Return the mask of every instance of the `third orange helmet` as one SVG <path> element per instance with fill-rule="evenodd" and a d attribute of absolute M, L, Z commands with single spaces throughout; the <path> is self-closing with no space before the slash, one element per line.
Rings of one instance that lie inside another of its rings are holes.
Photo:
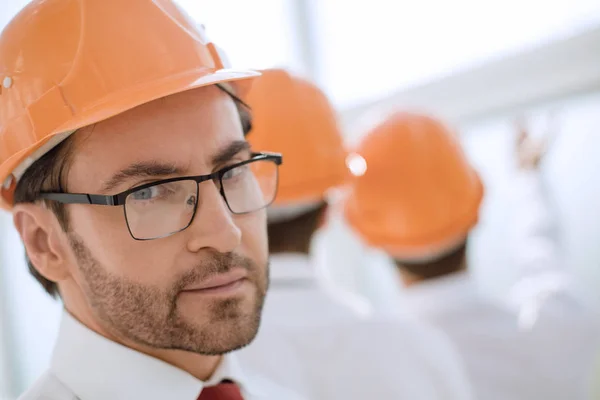
<path fill-rule="evenodd" d="M 356 151 L 358 157 L 362 157 L 366 163 L 366 170 L 362 176 L 356 176 L 350 186 L 349 196 L 345 205 L 345 215 L 349 223 L 369 244 L 383 249 L 397 259 L 414 260 L 430 258 L 442 253 L 463 241 L 472 227 L 476 224 L 484 190 L 479 177 L 467 160 L 455 135 L 439 121 L 424 115 L 402 112 L 396 114 L 368 133 Z"/>

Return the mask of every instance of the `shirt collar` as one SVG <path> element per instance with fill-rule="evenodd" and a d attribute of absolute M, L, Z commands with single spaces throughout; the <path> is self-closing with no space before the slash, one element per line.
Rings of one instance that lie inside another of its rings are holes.
<path fill-rule="evenodd" d="M 244 398 L 261 398 L 266 394 L 265 387 L 261 383 L 258 376 L 247 374 L 245 370 L 242 367 L 238 359 L 235 355 L 230 353 L 222 358 L 222 360 L 219 366 L 211 378 L 203 384 L 205 386 L 213 386 L 218 384 L 224 380 L 230 380 L 234 382 L 239 386 Z"/>
<path fill-rule="evenodd" d="M 210 380 L 204 383 L 186 372 L 160 360 L 114 342 L 94 332 L 82 324 L 65 311 L 63 316 L 57 341 L 51 363 L 51 369 L 58 379 L 73 391 L 78 398 L 89 400 L 129 400 L 133 399 L 162 400 L 167 398 L 177 400 L 196 400 L 204 386 L 212 386 L 226 379 L 232 380 L 239 385 L 243 393 L 254 395 L 261 390 L 243 371 L 234 355 L 230 354 L 226 355 Z"/>
<path fill-rule="evenodd" d="M 409 310 L 415 310 L 418 312 L 425 312 L 429 310 L 437 310 L 441 307 L 451 307 L 460 302 L 467 301 L 473 296 L 477 296 L 477 290 L 471 277 L 468 272 L 459 272 L 450 275 L 433 279 L 418 283 L 404 289 L 402 301 L 406 303 Z"/>

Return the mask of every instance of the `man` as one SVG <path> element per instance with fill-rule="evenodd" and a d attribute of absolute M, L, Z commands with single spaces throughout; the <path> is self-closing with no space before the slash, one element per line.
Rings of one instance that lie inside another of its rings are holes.
<path fill-rule="evenodd" d="M 274 199 L 280 155 L 253 153 L 244 138 L 250 119 L 229 82 L 258 75 L 254 72 L 224 69 L 213 43 L 169 0 L 39 0 L 31 3 L 14 18 L 0 36 L 0 71 L 3 87 L 0 96 L 0 179 L 3 183 L 1 205 L 12 210 L 15 225 L 25 246 L 31 272 L 51 295 L 60 295 L 66 310 L 49 370 L 21 399 L 272 399 L 295 398 L 293 394 L 247 373 L 230 353 L 252 342 L 258 328 L 264 296 L 268 287 L 266 219 L 264 208 Z"/>
<path fill-rule="evenodd" d="M 478 399 L 586 399 L 591 363 L 590 351 L 596 344 L 596 332 L 589 318 L 572 296 L 556 284 L 556 259 L 548 259 L 548 250 L 556 247 L 548 235 L 541 244 L 539 227 L 520 228 L 520 252 L 537 256 L 519 264 L 523 277 L 515 287 L 510 304 L 518 306 L 518 310 L 512 310 L 505 304 L 496 304 L 479 294 L 470 276 L 465 256 L 470 232 L 476 223 L 484 189 L 477 174 L 468 163 L 454 134 L 439 121 L 424 115 L 398 112 L 369 132 L 356 151 L 367 164 L 365 175 L 354 178 L 345 208 L 346 220 L 371 245 L 385 250 L 395 261 L 400 276 L 406 288 L 402 301 L 418 317 L 442 329 L 454 341 L 462 356 Z M 514 225 L 526 222 L 519 216 Z M 546 249 L 546 258 L 540 257 L 542 249 Z M 533 210 L 546 206 L 538 202 Z M 540 156 L 532 152 L 529 158 Z M 533 286 L 534 281 L 543 285 Z"/>
<path fill-rule="evenodd" d="M 310 255 L 313 239 L 326 220 L 328 205 L 328 192 L 343 184 L 349 175 L 346 166 L 346 152 L 334 109 L 319 88 L 307 81 L 291 75 L 282 69 L 262 70 L 262 76 L 254 81 L 252 87 L 245 99 L 253 113 L 252 130 L 249 140 L 254 148 L 275 150 L 285 154 L 286 162 L 280 169 L 277 198 L 267 211 L 270 260 L 271 285 L 264 315 L 264 324 L 293 322 L 300 325 L 321 320 L 328 321 L 332 318 L 349 317 L 360 317 L 360 300 L 347 293 L 337 291 L 317 277 L 319 273 Z"/>
<path fill-rule="evenodd" d="M 311 257 L 311 244 L 318 229 L 324 224 L 329 191 L 345 183 L 348 174 L 345 163 L 346 152 L 333 108 L 321 90 L 309 82 L 279 69 L 265 70 L 255 81 L 246 99 L 253 112 L 253 125 L 249 139 L 254 147 L 283 153 L 286 161 L 281 170 L 277 200 L 268 211 L 268 229 L 272 278 L 260 332 L 256 341 L 241 353 L 241 357 L 266 374 L 310 398 L 332 400 L 336 399 L 395 398 L 418 399 L 468 399 L 469 389 L 452 348 L 440 334 L 415 323 L 406 321 L 366 320 L 358 307 L 360 303 L 346 294 L 333 291 L 319 280 L 316 262 Z"/>

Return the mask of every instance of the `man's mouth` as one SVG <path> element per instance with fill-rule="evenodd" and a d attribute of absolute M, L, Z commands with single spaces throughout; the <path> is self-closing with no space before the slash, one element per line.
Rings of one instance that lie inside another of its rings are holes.
<path fill-rule="evenodd" d="M 242 289 L 245 284 L 249 283 L 247 270 L 239 268 L 235 268 L 225 273 L 212 276 L 202 281 L 185 288 L 181 293 L 198 294 L 202 294 L 206 295 L 211 294 L 219 294 L 230 295 Z"/>

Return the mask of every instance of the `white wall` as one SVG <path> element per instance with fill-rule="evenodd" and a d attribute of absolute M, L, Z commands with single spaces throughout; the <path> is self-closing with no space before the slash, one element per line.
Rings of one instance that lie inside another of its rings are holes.
<path fill-rule="evenodd" d="M 316 7 L 318 40 L 316 57 L 321 61 L 318 80 L 339 107 L 359 105 L 370 99 L 376 101 L 392 96 L 396 92 L 449 76 L 460 71 L 503 58 L 576 33 L 600 23 L 600 3 L 596 0 L 515 0 L 493 1 L 465 0 L 423 0 L 412 2 L 381 0 L 358 1 L 338 0 L 319 0 Z M 553 60 L 557 64 L 564 60 Z"/>
<path fill-rule="evenodd" d="M 10 215 L 2 211 L 0 215 L 0 227 L 2 231 L 2 236 L 0 242 L 0 267 L 3 278 L 3 286 L 1 290 L 6 303 L 6 316 L 10 324 L 6 332 L 8 336 L 8 359 L 12 362 L 10 366 L 12 391 L 19 394 L 35 380 L 47 366 L 48 362 L 57 333 L 61 307 L 60 303 L 50 298 L 30 275 L 24 260 L 24 251 L 17 233 L 13 227 Z"/>
<path fill-rule="evenodd" d="M 8 349 L 9 347 L 7 331 L 8 327 L 6 315 L 6 308 L 5 299 L 0 295 L 0 399 L 7 399 L 12 391 L 10 368 Z M 0 291 L 3 291 L 3 287 L 5 287 L 2 274 L 0 272 Z M 2 229 L 1 225 L 0 229 Z"/>

